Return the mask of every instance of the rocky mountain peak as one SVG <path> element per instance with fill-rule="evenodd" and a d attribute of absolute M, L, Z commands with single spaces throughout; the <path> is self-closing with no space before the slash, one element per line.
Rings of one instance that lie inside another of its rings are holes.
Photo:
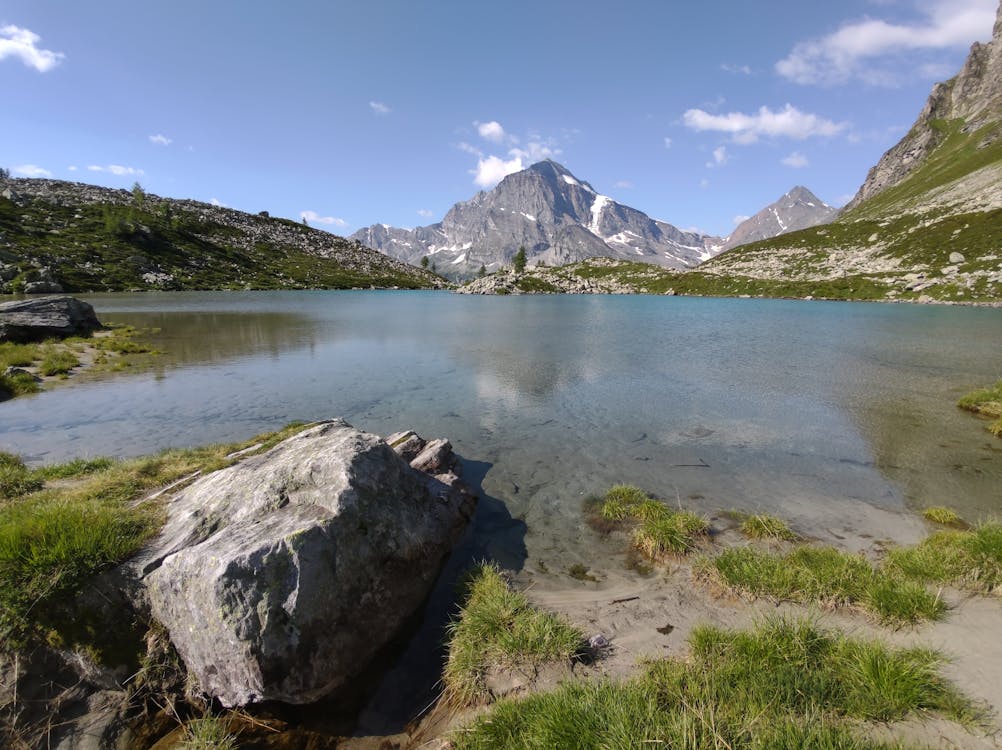
<path fill-rule="evenodd" d="M 679 269 L 691 267 L 712 256 L 722 247 L 720 238 L 680 230 L 602 194 L 555 161 L 546 159 L 505 177 L 493 190 L 480 192 L 471 199 L 454 205 L 439 224 L 408 230 L 387 228 L 379 224 L 359 231 L 352 237 L 375 249 L 413 264 L 427 256 L 439 272 L 458 279 L 473 277 L 481 267 L 491 272 L 510 264 L 519 247 L 525 247 L 530 264 L 560 265 L 592 257 L 620 257 Z"/>
<path fill-rule="evenodd" d="M 836 217 L 838 210 L 822 201 L 807 188 L 797 185 L 773 203 L 740 224 L 724 242 L 725 250 L 756 241 L 830 222 Z"/>

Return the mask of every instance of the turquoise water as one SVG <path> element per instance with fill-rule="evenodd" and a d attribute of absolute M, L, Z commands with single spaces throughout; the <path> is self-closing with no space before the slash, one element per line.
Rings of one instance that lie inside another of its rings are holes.
<path fill-rule="evenodd" d="M 581 522 L 580 501 L 616 482 L 631 482 L 704 513 L 730 508 L 770 511 L 834 535 L 875 522 L 871 510 L 894 514 L 931 504 L 948 504 L 975 518 L 999 512 L 1002 500 L 1002 444 L 953 404 L 963 392 L 1002 378 L 1002 310 L 921 306 L 632 296 L 476 297 L 426 292 L 228 292 L 87 295 L 103 320 L 161 328 L 155 343 L 166 352 L 149 372 L 77 379 L 37 395 L 0 404 L 0 447 L 41 462 L 98 454 L 135 455 L 167 447 L 241 439 L 292 421 L 338 416 L 379 435 L 411 427 L 426 436 L 446 436 L 483 479 L 483 491 L 528 525 L 526 554 L 543 561 L 588 559 L 595 541 Z M 872 535 L 892 534 L 879 523 Z"/>

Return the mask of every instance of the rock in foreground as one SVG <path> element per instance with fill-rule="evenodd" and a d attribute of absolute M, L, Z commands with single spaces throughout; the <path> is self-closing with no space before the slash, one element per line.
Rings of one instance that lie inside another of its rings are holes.
<path fill-rule="evenodd" d="M 0 342 L 10 341 L 20 343 L 39 341 L 49 338 L 59 338 L 76 335 L 85 335 L 103 327 L 90 304 L 68 296 L 53 296 L 20 300 L 0 304 Z"/>
<path fill-rule="evenodd" d="M 384 441 L 336 419 L 310 428 L 262 454 L 202 478 L 169 501 L 164 532 L 136 562 L 146 579 L 153 613 L 168 629 L 173 643 L 203 691 L 228 707 L 275 700 L 293 704 L 311 703 L 338 690 L 363 671 L 375 654 L 394 638 L 427 596 L 444 560 L 472 512 L 474 501 L 448 466 L 440 466 L 438 478 L 413 469 Z"/>

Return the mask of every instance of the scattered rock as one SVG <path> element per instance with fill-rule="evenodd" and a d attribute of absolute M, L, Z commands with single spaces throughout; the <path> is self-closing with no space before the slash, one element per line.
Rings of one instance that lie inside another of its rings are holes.
<path fill-rule="evenodd" d="M 261 454 L 200 479 L 168 502 L 166 524 L 159 538 L 132 565 L 145 577 L 154 616 L 168 628 L 171 639 L 202 691 L 229 707 L 273 700 L 293 704 L 312 703 L 350 684 L 383 646 L 392 641 L 429 592 L 444 559 L 473 511 L 474 500 L 449 470 L 454 459 L 447 440 L 429 441 L 423 465 L 444 472 L 442 480 L 414 470 L 383 441 L 336 419 L 316 425 Z"/>
<path fill-rule="evenodd" d="M 61 296 L 19 300 L 0 304 L 0 342 L 7 341 L 23 343 L 43 340 L 48 338 L 87 334 L 102 327 L 91 305 L 72 297 Z"/>
<path fill-rule="evenodd" d="M 959 264 L 965 262 L 966 259 L 964 255 L 958 252 L 952 252 L 949 257 L 949 264 Z"/>

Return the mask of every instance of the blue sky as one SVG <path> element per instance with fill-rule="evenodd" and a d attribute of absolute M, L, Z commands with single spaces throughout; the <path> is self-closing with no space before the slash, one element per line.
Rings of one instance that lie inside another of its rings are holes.
<path fill-rule="evenodd" d="M 0 4 L 0 164 L 23 176 L 49 176 L 120 187 L 139 181 L 149 192 L 221 203 L 244 210 L 298 218 L 306 212 L 312 224 L 344 235 L 375 222 L 410 227 L 439 220 L 451 205 L 544 156 L 558 160 L 601 192 L 681 227 L 726 235 L 739 217 L 756 211 L 796 184 L 805 184 L 829 203 L 840 204 L 854 193 L 875 161 L 909 129 L 934 83 L 957 73 L 973 40 L 990 40 L 998 0 L 848 0 L 840 3 L 619 0 L 618 4 L 593 0 L 488 3 L 448 0 L 340 0 L 325 3 L 72 1 L 6 0 Z"/>

